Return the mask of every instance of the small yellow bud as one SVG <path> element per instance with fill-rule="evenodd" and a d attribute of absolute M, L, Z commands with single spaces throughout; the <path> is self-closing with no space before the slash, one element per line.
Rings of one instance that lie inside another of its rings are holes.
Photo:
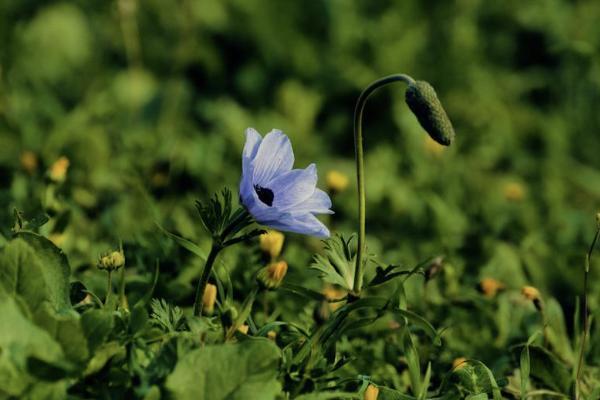
<path fill-rule="evenodd" d="M 532 301 L 540 298 L 540 293 L 538 289 L 532 286 L 526 286 L 522 288 L 521 292 L 524 297 Z"/>
<path fill-rule="evenodd" d="M 244 324 L 240 326 L 239 326 L 237 330 L 242 333 L 246 335 L 247 335 L 249 330 L 249 326 L 245 324 Z"/>
<path fill-rule="evenodd" d="M 20 159 L 21 166 L 28 174 L 32 174 L 37 170 L 38 166 L 38 159 L 36 155 L 36 154 L 31 151 L 25 151 L 21 154 Z"/>
<path fill-rule="evenodd" d="M 467 360 L 465 357 L 459 357 L 455 359 L 454 359 L 452 363 L 452 368 L 456 370 L 456 369 L 460 369 L 465 367 L 467 363 L 466 364 Z"/>
<path fill-rule="evenodd" d="M 379 390 L 378 387 L 370 383 L 364 393 L 364 400 L 377 400 L 379 394 Z"/>
<path fill-rule="evenodd" d="M 267 338 L 273 341 L 275 341 L 277 336 L 277 333 L 273 330 L 271 330 L 267 332 Z"/>
<path fill-rule="evenodd" d="M 326 178 L 326 184 L 330 191 L 334 193 L 338 193 L 343 192 L 347 188 L 349 184 L 349 180 L 347 176 L 341 172 L 336 170 L 332 170 L 327 173 Z"/>
<path fill-rule="evenodd" d="M 327 300 L 336 300 L 344 298 L 347 294 L 347 292 L 343 290 L 330 285 L 329 285 L 324 288 L 322 292 Z M 340 308 L 344 303 L 344 301 L 338 301 L 336 302 L 329 302 L 329 307 L 332 313 L 333 312 Z"/>
<path fill-rule="evenodd" d="M 523 185 L 517 182 L 509 182 L 503 186 L 503 191 L 505 199 L 509 201 L 518 202 L 524 199 L 525 195 L 525 189 Z"/>
<path fill-rule="evenodd" d="M 490 298 L 495 297 L 497 293 L 505 288 L 505 285 L 501 282 L 493 278 L 485 278 L 480 281 L 480 288 L 485 296 Z"/>
<path fill-rule="evenodd" d="M 284 261 L 280 261 L 278 262 L 272 263 L 258 272 L 257 278 L 260 284 L 262 284 L 265 288 L 269 289 L 273 289 L 278 288 L 281 284 L 287 272 L 288 264 Z"/>
<path fill-rule="evenodd" d="M 54 162 L 49 171 L 49 177 L 53 182 L 58 183 L 63 183 L 66 179 L 67 173 L 70 163 L 69 159 L 63 156 L 58 159 L 58 160 Z"/>
<path fill-rule="evenodd" d="M 115 251 L 101 256 L 98 262 L 97 267 L 102 270 L 112 271 L 117 270 L 121 268 L 125 265 L 125 259 L 124 254 L 120 251 Z"/>
<path fill-rule="evenodd" d="M 426 153 L 430 155 L 435 157 L 439 157 L 444 153 L 445 149 L 445 147 L 434 140 L 429 136 L 425 136 L 424 141 L 424 148 Z"/>
<path fill-rule="evenodd" d="M 521 292 L 524 297 L 529 300 L 533 302 L 534 305 L 538 311 L 541 311 L 543 306 L 542 301 L 541 295 L 538 289 L 532 286 L 526 286 L 522 288 Z"/>
<path fill-rule="evenodd" d="M 260 236 L 260 247 L 263 252 L 269 255 L 271 260 L 276 259 L 281 253 L 285 238 L 284 234 L 278 231 L 270 230 Z"/>
<path fill-rule="evenodd" d="M 203 294 L 203 300 L 202 298 L 203 306 L 203 312 L 208 315 L 211 315 L 214 311 L 214 307 L 216 300 L 217 292 L 217 288 L 215 285 L 208 283 Z"/>

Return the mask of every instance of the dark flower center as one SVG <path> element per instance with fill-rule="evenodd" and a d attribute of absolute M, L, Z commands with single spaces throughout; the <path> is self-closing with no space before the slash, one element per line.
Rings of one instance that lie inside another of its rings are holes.
<path fill-rule="evenodd" d="M 272 206 L 274 198 L 274 194 L 272 190 L 255 185 L 254 188 L 257 194 L 259 199 L 265 204 L 269 206 Z"/>

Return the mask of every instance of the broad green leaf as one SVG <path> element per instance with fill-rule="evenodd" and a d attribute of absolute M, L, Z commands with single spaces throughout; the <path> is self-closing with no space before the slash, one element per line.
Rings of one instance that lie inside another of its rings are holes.
<path fill-rule="evenodd" d="M 181 400 L 265 400 L 274 399 L 281 390 L 280 384 L 277 380 L 280 351 L 272 342 L 266 339 L 250 339 L 236 344 L 214 345 L 194 350 L 185 355 L 178 363 L 175 369 L 167 378 L 166 387 L 172 397 Z"/>
<path fill-rule="evenodd" d="M 54 365 L 66 365 L 64 354 L 59 344 L 45 331 L 37 326 L 22 314 L 21 309 L 15 300 L 9 297 L 0 299 L 0 313 L 2 320 L 0 327 L 0 398 L 12 396 L 20 398 L 33 398 L 31 392 L 45 394 L 37 398 L 61 399 L 66 397 L 64 391 L 67 387 L 62 383 L 51 384 L 38 381 L 28 373 L 28 359 L 33 358 L 43 363 Z"/>
<path fill-rule="evenodd" d="M 114 319 L 112 313 L 106 310 L 98 309 L 92 309 L 82 313 L 81 320 L 83 330 L 87 339 L 89 350 L 93 353 L 98 347 L 104 343 L 109 334 L 112 330 L 114 325 Z"/>
<path fill-rule="evenodd" d="M 69 279 L 70 269 L 65 255 L 48 240 L 36 234 L 26 232 L 22 232 L 17 235 L 17 239 L 13 240 L 4 248 L 0 258 L 0 283 L 8 293 L 20 296 L 27 304 L 34 315 L 44 303 L 49 303 L 56 312 L 63 312 L 72 310 L 69 297 L 70 291 Z"/>

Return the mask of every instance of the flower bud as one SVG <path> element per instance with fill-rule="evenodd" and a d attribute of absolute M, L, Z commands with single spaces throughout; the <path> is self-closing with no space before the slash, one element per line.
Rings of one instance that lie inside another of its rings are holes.
<path fill-rule="evenodd" d="M 277 337 L 277 335 L 276 331 L 272 330 L 271 330 L 267 332 L 267 338 L 273 341 L 275 341 Z"/>
<path fill-rule="evenodd" d="M 542 300 L 541 295 L 538 289 L 532 286 L 526 286 L 522 288 L 521 292 L 524 297 L 529 300 L 533 302 L 534 305 L 538 311 L 541 311 L 543 306 L 542 304 Z"/>
<path fill-rule="evenodd" d="M 379 391 L 378 387 L 370 383 L 364 393 L 364 400 L 377 400 L 379 392 Z"/>
<path fill-rule="evenodd" d="M 48 173 L 49 179 L 55 183 L 61 183 L 65 181 L 67 173 L 70 163 L 69 159 L 63 156 L 58 159 L 58 160 L 54 162 L 50 169 Z"/>
<path fill-rule="evenodd" d="M 326 178 L 326 184 L 330 192 L 335 193 L 339 193 L 344 191 L 349 185 L 349 181 L 348 177 L 344 174 L 336 170 L 332 170 L 327 173 Z"/>
<path fill-rule="evenodd" d="M 435 91 L 431 85 L 424 81 L 416 81 L 409 84 L 405 94 L 405 101 L 421 125 L 436 142 L 446 146 L 450 145 L 455 135 L 453 127 Z"/>
<path fill-rule="evenodd" d="M 457 357 L 459 358 L 455 358 L 452 363 L 452 368 L 455 370 L 463 368 L 466 366 L 467 359 L 464 357 Z"/>
<path fill-rule="evenodd" d="M 505 285 L 501 282 L 493 278 L 485 278 L 480 281 L 480 288 L 482 293 L 487 297 L 491 298 L 495 297 L 497 293 L 505 288 Z"/>
<path fill-rule="evenodd" d="M 257 279 L 260 285 L 267 289 L 273 289 L 278 288 L 281 284 L 287 272 L 288 264 L 284 261 L 280 261 L 278 262 L 272 263 L 258 272 Z"/>
<path fill-rule="evenodd" d="M 249 330 L 249 326 L 245 324 L 244 324 L 240 326 L 239 326 L 237 330 L 242 333 L 242 334 L 247 335 Z"/>
<path fill-rule="evenodd" d="M 505 184 L 503 190 L 505 199 L 509 201 L 518 202 L 524 199 L 525 195 L 525 189 L 521 183 L 515 182 L 510 182 Z"/>
<path fill-rule="evenodd" d="M 214 307 L 216 300 L 217 292 L 217 288 L 215 285 L 208 283 L 203 294 L 202 302 L 203 304 L 203 312 L 207 315 L 211 315 L 214 311 Z"/>
<path fill-rule="evenodd" d="M 100 257 L 97 265 L 98 269 L 102 270 L 113 271 L 117 270 L 121 268 L 125 265 L 125 259 L 124 254 L 120 251 L 113 251 L 113 252 L 103 255 Z"/>
<path fill-rule="evenodd" d="M 24 151 L 20 157 L 20 162 L 21 166 L 27 173 L 31 175 L 37 170 L 38 166 L 38 159 L 35 153 L 31 151 Z"/>
<path fill-rule="evenodd" d="M 261 250 L 265 253 L 269 255 L 271 260 L 276 259 L 281 253 L 285 238 L 284 234 L 278 231 L 272 230 L 268 230 L 267 232 L 259 236 L 260 246 Z"/>

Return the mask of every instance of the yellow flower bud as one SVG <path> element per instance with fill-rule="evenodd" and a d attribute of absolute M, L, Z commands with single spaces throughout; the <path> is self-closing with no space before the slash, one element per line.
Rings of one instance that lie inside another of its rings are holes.
<path fill-rule="evenodd" d="M 523 296 L 529 300 L 533 301 L 540 298 L 540 293 L 538 289 L 532 286 L 526 286 L 522 288 L 521 292 Z"/>
<path fill-rule="evenodd" d="M 485 296 L 490 298 L 495 297 L 497 293 L 505 288 L 505 285 L 501 282 L 493 278 L 485 278 L 480 281 L 480 286 L 481 290 Z"/>
<path fill-rule="evenodd" d="M 522 288 L 521 292 L 524 297 L 529 300 L 532 301 L 534 305 L 538 311 L 541 311 L 543 307 L 541 295 L 538 289 L 532 286 L 526 286 Z"/>
<path fill-rule="evenodd" d="M 51 167 L 49 171 L 49 177 L 53 182 L 57 183 L 61 183 L 65 181 L 67 173 L 70 163 L 69 159 L 63 156 L 58 159 Z"/>
<path fill-rule="evenodd" d="M 467 360 L 465 357 L 459 357 L 455 359 L 454 359 L 452 363 L 452 368 L 456 370 L 457 369 L 465 368 Z"/>
<path fill-rule="evenodd" d="M 523 185 L 517 182 L 509 182 L 504 185 L 503 190 L 504 195 L 505 199 L 509 201 L 518 202 L 524 199 L 525 195 L 525 189 Z"/>
<path fill-rule="evenodd" d="M 278 231 L 270 230 L 260 236 L 260 247 L 263 252 L 269 255 L 271 260 L 276 259 L 281 253 L 285 238 L 284 234 Z"/>
<path fill-rule="evenodd" d="M 214 307 L 216 300 L 217 292 L 217 288 L 215 285 L 208 283 L 203 294 L 203 300 L 202 298 L 203 306 L 203 312 L 207 314 L 207 315 L 211 315 L 214 311 Z"/>
<path fill-rule="evenodd" d="M 36 154 L 31 151 L 24 151 L 21 155 L 20 160 L 21 166 L 27 173 L 32 174 L 37 170 L 38 166 L 38 159 L 36 155 Z"/>
<path fill-rule="evenodd" d="M 277 333 L 273 330 L 271 330 L 267 332 L 267 338 L 273 341 L 275 341 L 277 336 Z"/>
<path fill-rule="evenodd" d="M 347 188 L 349 184 L 349 180 L 347 176 L 341 172 L 336 170 L 332 170 L 327 173 L 326 178 L 326 184 L 330 191 L 334 193 L 339 193 L 343 191 Z"/>
<path fill-rule="evenodd" d="M 379 392 L 379 391 L 378 387 L 370 383 L 364 393 L 364 400 L 377 400 Z"/>
<path fill-rule="evenodd" d="M 246 335 L 247 335 L 249 330 L 249 326 L 245 324 L 244 324 L 240 326 L 239 326 L 237 330 L 242 333 Z"/>
<path fill-rule="evenodd" d="M 257 276 L 258 282 L 268 289 L 273 289 L 278 288 L 281 284 L 287 272 L 288 264 L 284 261 L 278 261 L 280 262 L 271 263 L 266 267 L 260 270 Z"/>
<path fill-rule="evenodd" d="M 124 254 L 120 251 L 115 251 L 101 256 L 98 262 L 97 267 L 102 270 L 112 271 L 117 270 L 121 268 L 125 265 L 125 259 Z"/>

